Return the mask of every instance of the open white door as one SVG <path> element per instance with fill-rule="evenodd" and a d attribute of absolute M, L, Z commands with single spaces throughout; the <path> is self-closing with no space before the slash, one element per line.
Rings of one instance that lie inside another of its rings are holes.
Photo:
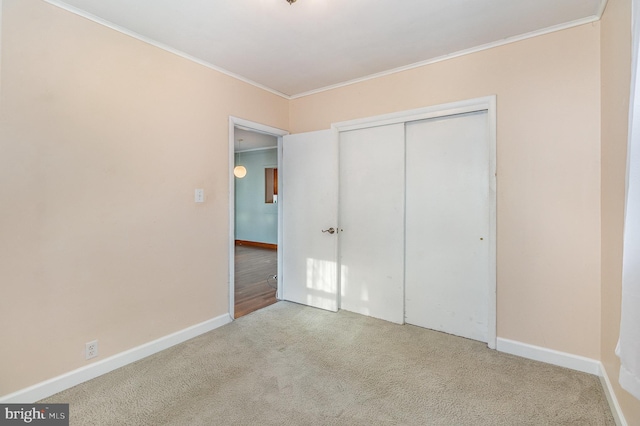
<path fill-rule="evenodd" d="M 337 258 L 338 236 L 338 141 L 337 136 L 333 130 L 320 131 L 284 136 L 283 141 L 280 179 L 282 211 L 282 270 L 279 278 L 283 299 L 298 303 L 333 311 L 338 310 L 338 271 Z"/>

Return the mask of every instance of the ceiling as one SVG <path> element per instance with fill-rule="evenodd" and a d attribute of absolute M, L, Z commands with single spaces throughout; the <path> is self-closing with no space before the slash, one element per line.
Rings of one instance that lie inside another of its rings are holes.
<path fill-rule="evenodd" d="M 243 152 L 277 147 L 277 137 L 274 136 L 236 127 L 234 133 L 235 142 L 234 149 L 235 152 Z"/>
<path fill-rule="evenodd" d="M 293 98 L 373 76 L 416 66 L 446 57 L 505 43 L 517 39 L 596 20 L 601 16 L 607 0 L 300 0 L 291 5 L 284 0 L 44 0 L 224 72 L 288 98 Z"/>

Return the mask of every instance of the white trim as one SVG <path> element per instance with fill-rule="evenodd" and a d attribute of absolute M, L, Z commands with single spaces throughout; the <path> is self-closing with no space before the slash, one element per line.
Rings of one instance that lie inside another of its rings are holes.
<path fill-rule="evenodd" d="M 597 360 L 572 354 L 502 338 L 497 338 L 497 350 L 506 353 L 523 357 L 529 359 L 567 368 L 582 372 L 599 376 L 608 403 L 617 426 L 627 426 L 628 424 L 625 419 L 624 415 L 603 364 Z"/>
<path fill-rule="evenodd" d="M 599 21 L 601 19 L 606 9 L 607 3 L 608 5 L 608 0 L 601 0 L 601 2 L 596 15 Z"/>
<path fill-rule="evenodd" d="M 117 369 L 208 332 L 231 322 L 229 314 L 225 314 L 192 326 L 131 349 L 61 375 L 7 395 L 0 397 L 0 403 L 32 403 Z"/>
<path fill-rule="evenodd" d="M 563 30 L 590 23 L 600 20 L 607 4 L 607 0 L 602 0 L 595 15 L 560 24 L 493 42 L 437 57 L 358 78 L 293 95 L 288 95 L 215 65 L 125 28 L 58 0 L 44 0 L 45 2 L 134 38 L 231 77 L 286 99 L 291 100 L 331 90 L 413 69 L 469 54 L 486 50 L 527 39 Z"/>
<path fill-rule="evenodd" d="M 229 219 L 228 230 L 229 228 L 228 243 L 228 267 L 229 271 L 228 276 L 228 296 L 229 302 L 228 311 L 231 318 L 235 320 L 235 176 L 233 172 L 235 167 L 235 133 L 236 119 L 233 117 L 229 117 L 228 132 L 228 175 L 229 183 L 228 192 L 229 206 L 228 204 Z"/>
<path fill-rule="evenodd" d="M 2 45 L 2 28 L 3 4 L 3 0 L 0 0 L 0 70 L 2 70 L 2 50 L 3 52 Z M 0 97 L 2 93 L 2 87 L 1 83 L 2 79 L 0 75 Z"/>
<path fill-rule="evenodd" d="M 2 69 L 2 0 L 0 0 L 0 72 Z M 4 80 L 0 74 L 0 95 L 2 95 L 2 80 Z"/>
<path fill-rule="evenodd" d="M 487 118 L 488 122 L 489 164 L 489 243 L 489 251 L 488 255 L 489 259 L 488 277 L 490 285 L 488 307 L 489 316 L 488 321 L 488 347 L 492 349 L 496 349 L 497 343 L 497 100 L 495 95 L 489 97 L 488 102 Z"/>
<path fill-rule="evenodd" d="M 268 150 L 277 149 L 277 143 L 276 145 L 267 147 L 254 148 L 241 150 L 236 151 L 236 153 L 243 153 L 260 151 L 264 151 Z"/>
<path fill-rule="evenodd" d="M 488 129 L 488 152 L 490 164 L 489 169 L 489 210 L 490 217 L 489 230 L 489 277 L 488 324 L 487 344 L 489 348 L 495 349 L 497 344 L 497 323 L 496 319 L 497 305 L 496 295 L 497 281 L 496 267 L 497 263 L 496 248 L 497 235 L 496 214 L 497 207 L 496 202 L 497 156 L 496 158 L 497 128 L 496 95 L 487 96 L 410 110 L 397 112 L 342 122 L 334 123 L 330 126 L 335 132 L 340 132 L 401 123 L 480 111 L 487 111 Z"/>
<path fill-rule="evenodd" d="M 290 133 L 288 131 L 251 121 L 233 116 L 229 116 L 229 120 L 233 123 L 233 126 L 243 130 L 261 133 L 277 137 L 287 135 Z"/>
<path fill-rule="evenodd" d="M 284 262 L 282 246 L 283 248 L 283 234 L 284 224 L 283 205 L 282 201 L 286 194 L 285 186 L 282 182 L 282 172 L 285 168 L 283 165 L 283 142 L 285 134 L 278 137 L 277 148 L 277 159 L 279 176 L 278 183 L 278 194 L 277 217 L 278 228 L 277 235 L 278 250 L 277 251 L 277 286 L 276 297 L 279 301 L 283 299 L 283 289 L 281 277 L 284 275 L 282 273 Z"/>
<path fill-rule="evenodd" d="M 497 350 L 506 353 L 523 357 L 529 359 L 575 370 L 582 372 L 599 376 L 602 386 L 610 408 L 615 421 L 618 426 L 628 426 L 612 386 L 606 370 L 601 362 L 597 360 L 554 350 L 507 339 L 503 338 L 497 338 Z"/>
<path fill-rule="evenodd" d="M 598 21 L 601 15 L 593 15 L 587 17 L 561 24 L 519 35 L 510 37 L 497 41 L 447 54 L 434 58 L 399 67 L 332 85 L 289 96 L 291 100 L 359 83 L 413 69 L 466 55 L 483 51 L 535 37 L 563 30 Z M 602 12 L 604 10 L 601 4 Z"/>
<path fill-rule="evenodd" d="M 496 96 L 489 96 L 476 98 L 410 110 L 397 112 L 342 122 L 334 123 L 330 126 L 340 132 L 407 122 L 434 118 L 479 111 L 495 108 L 496 102 Z"/>
<path fill-rule="evenodd" d="M 89 13 L 83 10 L 67 4 L 59 0 L 43 0 L 47 3 L 94 22 L 143 42 L 151 45 L 201 65 L 261 89 L 286 99 L 291 99 L 288 95 L 232 72 L 179 50 L 125 28 Z"/>
<path fill-rule="evenodd" d="M 595 375 L 600 375 L 600 361 L 572 354 L 507 339 L 503 338 L 497 338 L 497 350 L 503 352 L 542 362 L 583 372 Z"/>
<path fill-rule="evenodd" d="M 602 385 L 610 408 L 615 421 L 617 426 L 628 426 L 628 423 L 627 423 L 612 386 L 604 365 L 600 362 L 600 380 Z"/>
<path fill-rule="evenodd" d="M 229 142 L 228 153 L 229 169 L 228 173 L 229 179 L 229 260 L 229 275 L 228 279 L 229 299 L 229 313 L 231 318 L 235 318 L 235 297 L 234 293 L 235 281 L 235 178 L 233 174 L 235 163 L 235 127 L 247 131 L 262 133 L 277 137 L 277 154 L 278 168 L 281 169 L 282 147 L 282 137 L 289 134 L 287 131 L 247 120 L 233 116 L 229 116 L 228 144 Z M 282 197 L 283 189 L 281 183 L 279 183 L 278 222 L 278 247 L 281 247 L 282 219 Z M 281 276 L 282 258 L 282 250 L 279 249 L 277 255 L 277 272 L 279 278 Z M 281 286 L 278 286 L 276 298 L 281 299 Z"/>

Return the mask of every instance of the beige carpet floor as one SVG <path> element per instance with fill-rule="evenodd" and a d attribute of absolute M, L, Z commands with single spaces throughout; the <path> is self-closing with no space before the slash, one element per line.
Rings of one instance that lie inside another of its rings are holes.
<path fill-rule="evenodd" d="M 347 312 L 331 313 L 286 302 L 279 302 L 218 329 L 48 398 L 45 402 L 70 402 L 71 425 L 581 425 L 614 425 L 599 379 L 594 376 L 493 351 L 481 343 L 408 325 L 402 326 Z"/>

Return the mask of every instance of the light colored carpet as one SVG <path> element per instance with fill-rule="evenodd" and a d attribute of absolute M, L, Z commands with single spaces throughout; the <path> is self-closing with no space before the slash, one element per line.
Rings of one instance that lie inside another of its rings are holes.
<path fill-rule="evenodd" d="M 481 343 L 408 325 L 402 326 L 347 312 L 331 313 L 286 302 L 279 302 L 211 332 L 53 396 L 44 401 L 70 403 L 71 425 L 501 425 L 615 425 L 598 377 L 493 351 Z"/>

